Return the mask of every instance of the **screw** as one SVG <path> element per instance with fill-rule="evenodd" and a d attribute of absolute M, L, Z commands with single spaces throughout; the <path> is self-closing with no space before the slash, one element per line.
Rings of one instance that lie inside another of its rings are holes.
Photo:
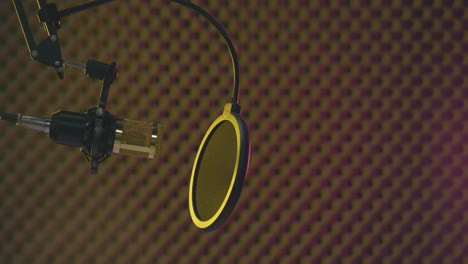
<path fill-rule="evenodd" d="M 57 40 L 57 36 L 55 35 L 51 35 L 50 38 L 52 42 L 58 41 Z"/>
<path fill-rule="evenodd" d="M 33 50 L 31 53 L 32 57 L 37 57 L 38 55 L 38 51 L 37 50 Z"/>
<path fill-rule="evenodd" d="M 59 62 L 58 60 L 54 62 L 55 66 L 58 66 L 56 67 L 60 66 L 60 60 Z"/>

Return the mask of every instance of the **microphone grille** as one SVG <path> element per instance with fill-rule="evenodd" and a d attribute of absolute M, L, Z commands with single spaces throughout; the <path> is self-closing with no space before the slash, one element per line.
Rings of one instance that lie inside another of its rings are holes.
<path fill-rule="evenodd" d="M 116 122 L 116 130 L 113 151 L 116 154 L 128 155 L 132 156 L 149 158 L 152 159 L 159 156 L 160 148 L 160 134 L 161 126 L 151 122 L 147 122 L 124 119 Z"/>

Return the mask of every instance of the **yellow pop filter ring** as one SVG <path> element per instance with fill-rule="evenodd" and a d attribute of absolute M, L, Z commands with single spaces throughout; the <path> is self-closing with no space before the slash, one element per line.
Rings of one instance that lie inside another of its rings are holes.
<path fill-rule="evenodd" d="M 190 183 L 189 196 L 189 209 L 192 220 L 197 227 L 206 231 L 211 231 L 221 226 L 228 218 L 232 212 L 238 200 L 243 186 L 247 171 L 249 161 L 250 147 L 247 127 L 244 121 L 240 115 L 232 110 L 232 106 L 229 102 L 225 107 L 222 115 L 217 118 L 211 125 L 207 131 L 198 150 L 192 171 Z M 228 172 L 229 175 L 218 175 L 215 173 L 208 176 L 199 175 L 200 171 L 203 166 L 202 163 L 205 153 L 217 131 L 230 131 L 227 134 L 234 132 L 235 144 L 231 144 L 230 148 L 236 149 L 221 149 L 221 152 L 209 153 L 210 157 L 217 156 L 222 162 L 226 155 L 230 158 L 235 157 L 235 162 L 232 164 L 210 164 L 211 168 L 214 165 L 227 167 L 228 169 L 232 168 L 232 172 Z M 216 201 L 209 201 L 211 193 L 206 192 L 218 192 L 217 196 L 222 197 Z M 199 204 L 212 203 L 211 210 L 204 210 Z M 224 177 L 231 177 L 226 179 L 218 178 L 213 178 L 213 175 Z M 222 186 L 216 187 L 216 183 L 221 181 Z M 215 185 L 208 187 L 199 185 L 212 185 L 214 181 Z M 203 193 L 196 193 L 199 189 L 204 190 Z M 219 129 L 224 126 L 224 130 Z M 213 202 L 215 205 L 213 210 Z M 222 194 L 219 194 L 220 189 Z"/>

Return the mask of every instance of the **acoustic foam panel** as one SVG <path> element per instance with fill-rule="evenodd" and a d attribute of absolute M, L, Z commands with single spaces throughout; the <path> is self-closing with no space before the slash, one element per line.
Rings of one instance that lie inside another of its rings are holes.
<path fill-rule="evenodd" d="M 242 195 L 232 216 L 221 229 L 208 233 L 201 232 L 191 222 L 187 205 L 190 174 L 197 148 L 206 130 L 229 100 L 232 84 L 231 62 L 222 39 L 212 26 L 193 11 L 169 1 L 119 1 L 65 18 L 59 34 L 64 58 L 82 62 L 92 59 L 117 63 L 121 74 L 110 90 L 108 106 L 109 112 L 131 119 L 159 122 L 165 127 L 162 156 L 157 160 L 143 160 L 115 155 L 103 163 L 97 175 L 89 175 L 88 165 L 77 149 L 55 145 L 45 135 L 0 122 L 0 263 L 397 263 L 468 263 L 467 167 L 468 65 L 468 10 L 465 1 L 197 1 L 224 25 L 238 50 L 241 69 L 241 105 L 251 133 L 252 152 L 249 172 Z M 57 78 L 54 71 L 30 59 L 12 3 L 0 0 L 0 111 L 46 116 L 58 110 L 82 111 L 95 106 L 100 92 L 100 82 L 86 79 L 81 71 L 67 67 L 64 81 Z M 35 17 L 36 1 L 23 0 L 37 41 L 43 40 L 45 33 Z M 85 1 L 56 1 L 61 10 Z"/>

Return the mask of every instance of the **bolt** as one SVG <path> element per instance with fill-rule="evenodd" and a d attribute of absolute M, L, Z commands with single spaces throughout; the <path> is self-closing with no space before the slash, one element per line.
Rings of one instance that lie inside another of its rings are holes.
<path fill-rule="evenodd" d="M 58 60 L 54 62 L 55 66 L 58 66 L 56 67 L 60 66 L 61 62 L 60 64 L 60 60 L 59 62 Z"/>
<path fill-rule="evenodd" d="M 34 58 L 38 56 L 38 54 L 39 54 L 37 50 L 33 50 L 31 53 L 32 57 L 34 57 Z"/>
<path fill-rule="evenodd" d="M 50 38 L 51 41 L 53 42 L 57 41 L 57 36 L 55 35 L 51 35 Z"/>

